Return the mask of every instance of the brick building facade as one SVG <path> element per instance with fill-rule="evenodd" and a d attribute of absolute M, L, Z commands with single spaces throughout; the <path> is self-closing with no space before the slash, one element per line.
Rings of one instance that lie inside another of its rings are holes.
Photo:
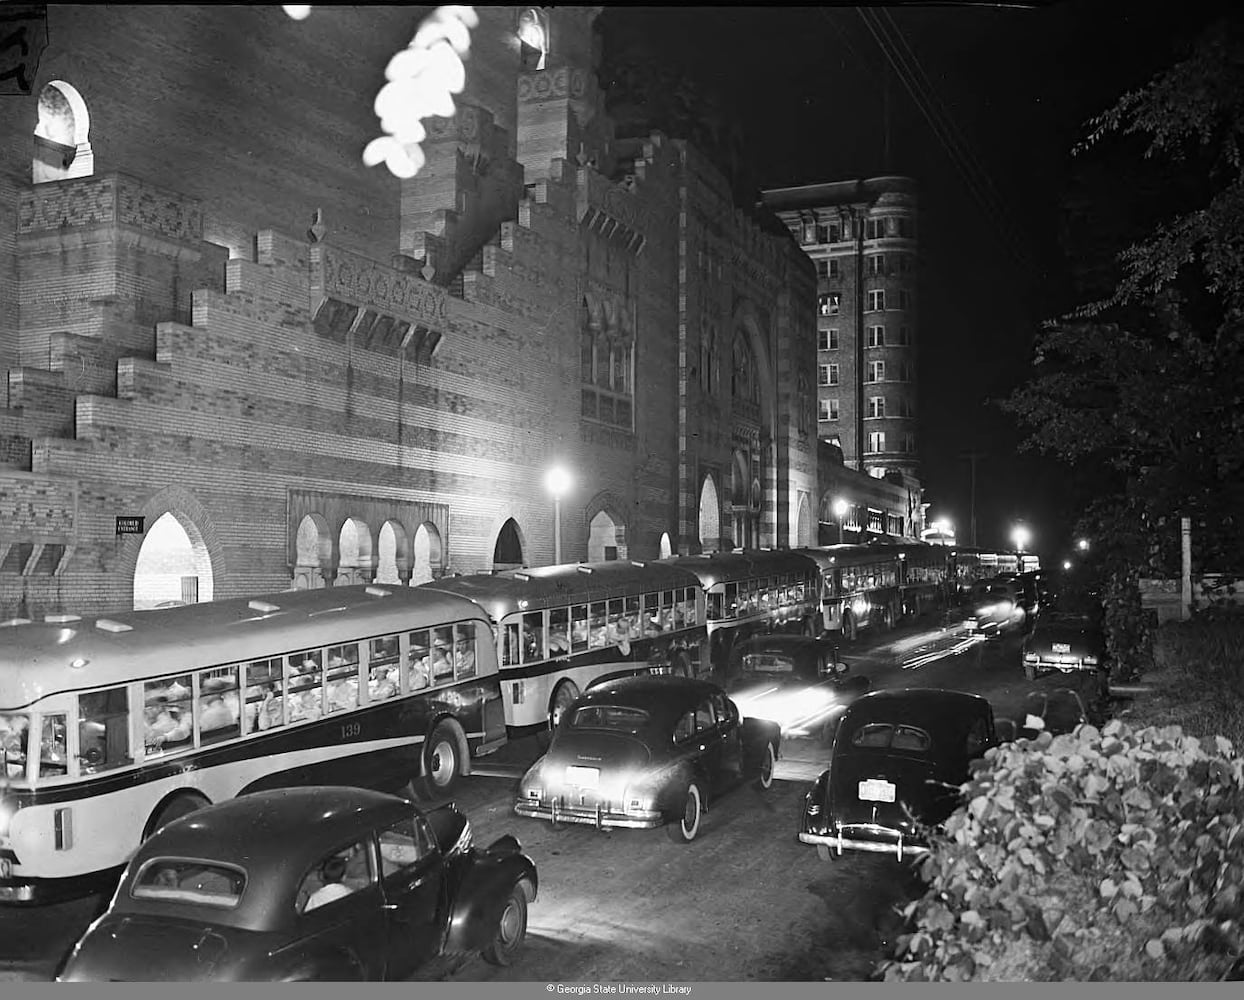
<path fill-rule="evenodd" d="M 426 168 L 411 181 L 363 167 L 358 154 L 377 129 L 371 104 L 387 60 L 417 27 L 411 8 L 316 8 L 306 22 L 291 22 L 278 7 L 49 7 L 49 38 L 31 95 L 0 100 L 0 199 L 12 224 L 0 227 L 0 369 L 8 373 L 0 420 L 0 617 L 68 610 L 84 613 L 361 580 L 416 581 L 439 574 L 553 561 L 553 507 L 541 479 L 555 461 L 572 470 L 575 487 L 561 502 L 563 559 L 647 557 L 741 544 L 776 546 L 814 543 L 818 508 L 813 265 L 792 241 L 768 234 L 731 204 L 724 181 L 692 147 L 663 137 L 617 141 L 595 79 L 594 8 L 546 8 L 550 45 L 543 69 L 526 66 L 514 36 L 519 8 L 482 8 L 457 116 L 430 122 Z"/>

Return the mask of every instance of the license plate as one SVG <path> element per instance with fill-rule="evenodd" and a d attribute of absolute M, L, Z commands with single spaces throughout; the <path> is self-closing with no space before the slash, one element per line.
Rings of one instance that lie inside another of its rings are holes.
<path fill-rule="evenodd" d="M 1056 642 L 1052 644 L 1052 651 L 1057 654 L 1068 654 L 1072 651 L 1069 643 L 1058 643 Z"/>
<path fill-rule="evenodd" d="M 8 879 L 12 877 L 12 861 L 7 858 L 0 858 L 0 879 Z"/>
<path fill-rule="evenodd" d="M 583 788 L 594 788 L 598 785 L 599 769 L 595 768 L 576 766 L 568 766 L 566 770 L 565 779 L 568 784 Z"/>
<path fill-rule="evenodd" d="M 878 779 L 867 779 L 859 782 L 858 795 L 860 800 L 893 803 L 896 796 L 896 786 L 891 782 Z"/>

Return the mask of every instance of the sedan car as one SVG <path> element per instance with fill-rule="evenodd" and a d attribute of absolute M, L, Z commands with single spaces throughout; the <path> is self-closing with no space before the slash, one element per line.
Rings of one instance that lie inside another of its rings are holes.
<path fill-rule="evenodd" d="M 745 715 L 761 715 L 778 723 L 786 735 L 820 735 L 824 742 L 829 743 L 843 711 L 857 697 L 870 688 L 868 677 L 851 673 L 849 666 L 839 658 L 836 643 L 832 640 L 801 635 L 776 633 L 750 638 L 739 646 L 739 668 L 727 683 L 727 691 Z"/>
<path fill-rule="evenodd" d="M 666 825 L 670 838 L 680 843 L 692 842 L 700 831 L 702 818 L 718 795 L 751 777 L 763 788 L 770 787 L 781 741 L 781 727 L 772 721 L 742 717 L 738 707 L 720 686 L 705 680 L 668 675 L 643 675 L 612 680 L 592 687 L 568 708 L 555 730 L 547 753 L 530 768 L 521 781 L 515 810 L 521 816 L 607 828 L 648 829 Z"/>
<path fill-rule="evenodd" d="M 450 804 L 425 813 L 404 798 L 354 788 L 322 786 L 260 792 L 209 806 L 169 823 L 143 843 L 126 867 L 111 903 L 74 947 L 58 978 L 64 981 L 326 981 L 403 979 L 427 959 L 444 952 L 482 952 L 493 964 L 509 964 L 525 939 L 528 904 L 537 897 L 537 869 L 512 836 L 505 835 L 483 850 L 473 847 L 470 823 Z"/>
<path fill-rule="evenodd" d="M 975 584 L 967 599 L 962 612 L 963 623 L 969 631 L 981 634 L 997 634 L 1024 623 L 1026 615 L 1021 600 L 1020 586 L 1014 581 L 1003 579 L 989 579 Z"/>
<path fill-rule="evenodd" d="M 1022 659 L 1025 676 L 1032 681 L 1042 674 L 1057 671 L 1069 674 L 1085 671 L 1104 682 L 1109 669 L 1109 659 L 1104 632 L 1101 626 L 1092 616 L 1083 614 L 1053 613 L 1040 620 L 1023 642 Z"/>
<path fill-rule="evenodd" d="M 830 767 L 819 776 L 805 796 L 798 840 L 814 846 L 825 861 L 848 850 L 892 854 L 900 860 L 928 853 L 928 833 L 947 819 L 960 802 L 960 786 L 968 780 L 970 762 L 1000 742 L 990 703 L 981 696 L 936 688 L 876 691 L 859 698 L 845 713 L 834 739 Z"/>

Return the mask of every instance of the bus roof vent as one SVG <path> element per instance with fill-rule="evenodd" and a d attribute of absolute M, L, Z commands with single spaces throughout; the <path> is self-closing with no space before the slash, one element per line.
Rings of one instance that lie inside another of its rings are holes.
<path fill-rule="evenodd" d="M 515 580 L 516 579 L 527 583 L 531 579 L 529 574 L 520 572 L 515 572 L 513 575 Z"/>
<path fill-rule="evenodd" d="M 645 568 L 646 564 L 645 561 L 631 560 L 631 565 L 640 568 Z"/>
<path fill-rule="evenodd" d="M 591 567 L 583 565 L 579 565 L 577 568 L 578 572 L 586 574 L 590 574 L 593 573 L 593 569 Z"/>
<path fill-rule="evenodd" d="M 378 597 L 384 597 L 391 596 L 392 591 L 390 589 L 383 587 L 370 585 L 365 588 L 365 593 L 371 596 Z"/>
<path fill-rule="evenodd" d="M 95 627 L 104 631 L 114 633 L 118 633 L 132 631 L 134 627 L 129 624 L 106 618 L 96 619 Z"/>
<path fill-rule="evenodd" d="M 15 617 L 4 621 L 0 621 L 0 627 L 8 627 L 31 623 L 31 619 L 18 617 Z"/>
<path fill-rule="evenodd" d="M 276 612 L 280 610 L 280 606 L 272 603 L 260 600 L 250 600 L 247 607 L 252 610 L 267 614 Z"/>
<path fill-rule="evenodd" d="M 44 615 L 44 619 L 45 623 L 62 624 L 77 622 L 82 620 L 80 615 L 64 613 Z"/>

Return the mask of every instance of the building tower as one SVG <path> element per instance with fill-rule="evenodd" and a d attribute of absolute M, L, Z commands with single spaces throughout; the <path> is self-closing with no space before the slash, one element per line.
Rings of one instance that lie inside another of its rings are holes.
<path fill-rule="evenodd" d="M 907 177 L 891 176 L 766 190 L 761 203 L 775 213 L 814 262 L 817 275 L 817 383 L 819 439 L 841 447 L 845 465 L 879 478 L 914 479 L 918 472 L 916 406 L 917 319 L 915 297 L 917 266 L 915 181 Z"/>

